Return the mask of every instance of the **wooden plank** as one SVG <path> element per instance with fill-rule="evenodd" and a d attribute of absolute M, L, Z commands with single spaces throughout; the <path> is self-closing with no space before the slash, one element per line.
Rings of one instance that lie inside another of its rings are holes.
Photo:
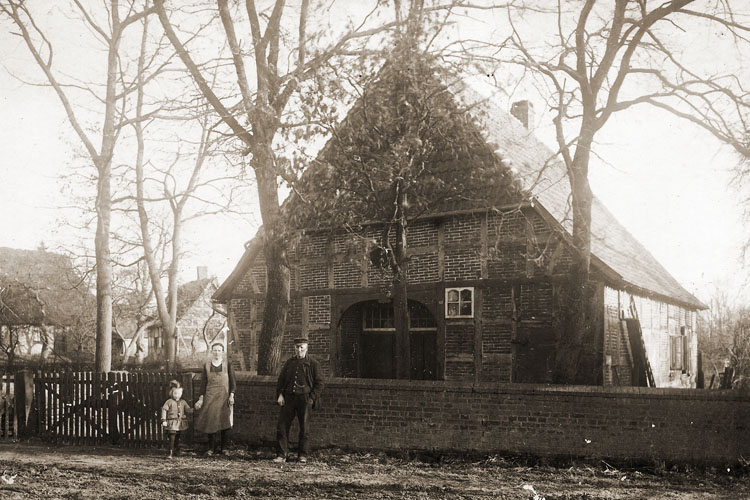
<path fill-rule="evenodd" d="M 3 437 L 6 441 L 10 439 L 10 422 L 11 418 L 10 411 L 10 393 L 9 388 L 10 382 L 9 377 L 9 373 L 6 372 L 3 377 L 3 381 L 5 386 L 2 397 L 2 408 L 0 411 L 4 417 L 3 428 Z"/>
<path fill-rule="evenodd" d="M 72 442 L 74 436 L 74 432 L 72 414 L 75 410 L 75 403 L 73 399 L 73 377 L 72 372 L 69 371 L 64 374 L 63 381 L 63 399 L 69 410 L 66 420 L 62 428 L 67 441 Z"/>
<path fill-rule="evenodd" d="M 89 378 L 90 372 L 81 372 L 81 383 L 80 412 L 81 434 L 82 444 L 85 445 L 89 444 L 89 427 L 88 423 L 89 417 L 88 409 L 89 399 Z"/>
<path fill-rule="evenodd" d="M 41 386 L 40 380 L 41 376 L 41 372 L 37 369 L 36 376 L 34 382 L 34 388 L 37 404 L 37 416 L 36 420 L 37 428 L 37 435 L 41 436 L 42 432 L 43 412 L 43 404 Z"/>
<path fill-rule="evenodd" d="M 117 419 L 117 429 L 121 440 L 119 444 L 129 446 L 129 441 L 125 433 L 126 425 L 125 427 L 126 410 L 123 404 L 123 392 L 125 385 L 125 374 L 121 373 L 115 373 L 115 381 L 116 385 L 114 391 L 115 403 Z"/>
<path fill-rule="evenodd" d="M 132 379 L 131 378 L 132 390 L 131 394 L 135 397 L 130 402 L 134 419 L 131 416 L 131 425 L 134 425 L 134 446 L 141 447 L 141 442 L 143 434 L 142 429 L 142 422 L 139 402 L 142 400 L 141 384 L 142 378 L 142 373 L 134 373 Z"/>
<path fill-rule="evenodd" d="M 53 409 L 52 414 L 52 418 L 50 421 L 50 429 L 53 433 L 53 439 L 57 442 L 60 438 L 59 434 L 55 429 L 56 424 L 60 421 L 61 411 L 61 407 L 59 398 L 60 388 L 60 374 L 55 372 L 52 376 L 52 380 L 50 393 L 51 405 Z"/>
<path fill-rule="evenodd" d="M 81 413 L 80 405 L 81 397 L 81 373 L 79 372 L 71 373 L 72 377 L 72 382 L 73 398 L 72 403 L 76 409 L 72 417 L 74 430 L 74 440 L 75 444 L 80 445 L 81 443 Z"/>
<path fill-rule="evenodd" d="M 98 443 L 103 436 L 101 431 L 103 420 L 101 400 L 102 396 L 101 392 L 102 390 L 102 373 L 98 372 L 93 372 L 93 379 L 92 392 L 93 402 L 93 409 L 94 417 L 93 421 L 94 425 L 93 434 L 94 439 Z"/>
<path fill-rule="evenodd" d="M 122 373 L 115 373 L 115 386 L 113 390 L 114 403 L 116 410 L 117 428 L 120 441 L 119 440 L 120 445 L 129 446 L 130 442 L 126 433 L 126 417 L 128 413 L 124 401 L 123 391 L 125 390 L 126 382 L 125 383 L 126 375 Z"/>
<path fill-rule="evenodd" d="M 156 438 L 152 415 L 153 409 L 154 389 L 157 384 L 157 380 L 158 378 L 156 373 L 148 373 L 148 382 L 144 409 L 146 410 L 145 418 L 148 430 L 147 435 L 147 447 L 151 447 Z"/>

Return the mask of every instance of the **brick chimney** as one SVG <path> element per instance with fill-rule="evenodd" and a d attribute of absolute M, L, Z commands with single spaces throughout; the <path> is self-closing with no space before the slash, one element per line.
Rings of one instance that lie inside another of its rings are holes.
<path fill-rule="evenodd" d="M 512 104 L 510 112 L 517 119 L 523 124 L 526 129 L 529 129 L 533 124 L 533 105 L 530 101 L 526 100 L 522 100 L 516 102 Z"/>
<path fill-rule="evenodd" d="M 207 266 L 197 266 L 197 278 L 198 280 L 202 280 L 207 279 L 208 275 L 208 270 Z"/>

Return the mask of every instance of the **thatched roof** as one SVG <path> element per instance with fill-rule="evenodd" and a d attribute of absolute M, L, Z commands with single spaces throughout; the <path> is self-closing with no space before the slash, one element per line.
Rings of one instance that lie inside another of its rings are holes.
<path fill-rule="evenodd" d="M 460 80 L 446 86 L 460 108 L 465 109 L 502 162 L 500 175 L 507 175 L 509 169 L 531 203 L 553 223 L 557 223 L 567 234 L 572 232 L 571 190 L 565 167 L 552 150 L 543 143 L 517 119 L 499 105 L 499 100 L 483 95 Z M 651 254 L 615 218 L 595 196 L 592 206 L 592 263 L 606 278 L 610 285 L 636 293 L 683 305 L 691 309 L 705 309 L 705 305 L 681 286 Z M 261 238 L 257 237 L 246 246 L 245 253 L 234 270 L 214 295 L 214 301 L 225 302 L 231 298 L 232 290 L 251 266 L 261 247 Z M 458 202 L 454 209 L 479 208 Z"/>
<path fill-rule="evenodd" d="M 45 325 L 68 326 L 75 324 L 81 316 L 93 314 L 95 305 L 93 296 L 89 293 L 78 274 L 75 270 L 69 257 L 44 250 L 24 250 L 8 248 L 0 248 L 0 325 Z"/>

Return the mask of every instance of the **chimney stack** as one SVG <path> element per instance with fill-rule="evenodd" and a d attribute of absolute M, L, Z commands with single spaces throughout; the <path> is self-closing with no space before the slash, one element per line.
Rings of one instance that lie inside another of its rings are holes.
<path fill-rule="evenodd" d="M 197 278 L 198 280 L 202 280 L 207 279 L 208 275 L 208 270 L 207 266 L 197 266 Z"/>
<path fill-rule="evenodd" d="M 530 101 L 526 100 L 522 100 L 516 102 L 512 104 L 510 112 L 517 119 L 521 122 L 526 129 L 529 129 L 533 124 L 533 105 Z"/>

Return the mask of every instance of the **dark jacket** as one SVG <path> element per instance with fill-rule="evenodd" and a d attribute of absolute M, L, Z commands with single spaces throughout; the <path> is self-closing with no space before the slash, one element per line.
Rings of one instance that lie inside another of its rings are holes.
<path fill-rule="evenodd" d="M 309 396 L 313 403 L 313 408 L 317 409 L 321 407 L 321 394 L 325 384 L 322 371 L 318 362 L 308 354 L 302 362 L 303 373 L 305 377 L 306 383 L 310 388 Z M 283 393 L 293 375 L 292 370 L 293 362 L 297 356 L 293 356 L 286 361 L 280 372 L 276 387 L 276 391 L 277 397 Z"/>

